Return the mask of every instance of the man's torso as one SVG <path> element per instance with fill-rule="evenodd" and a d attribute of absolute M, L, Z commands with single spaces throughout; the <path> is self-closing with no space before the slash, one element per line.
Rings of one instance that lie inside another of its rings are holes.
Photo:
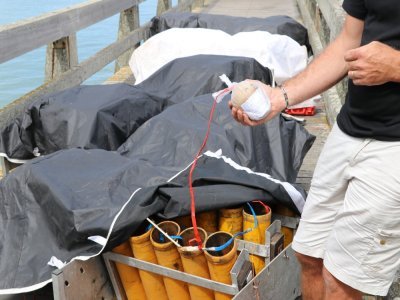
<path fill-rule="evenodd" d="M 400 140 L 400 84 L 392 82 L 377 86 L 357 86 L 353 84 L 352 80 L 349 80 L 348 92 L 345 103 L 338 117 L 338 125 L 343 131 L 352 136 L 359 137 L 368 137 L 380 140 Z M 373 41 L 379 41 L 400 50 L 400 2 L 397 0 L 385 0 L 381 1 L 371 0 L 344 0 L 343 7 L 347 13 L 365 22 L 361 45 L 365 45 Z"/>

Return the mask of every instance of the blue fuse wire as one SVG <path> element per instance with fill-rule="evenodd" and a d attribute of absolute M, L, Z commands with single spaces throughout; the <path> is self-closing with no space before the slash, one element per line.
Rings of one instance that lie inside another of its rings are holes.
<path fill-rule="evenodd" d="M 256 214 L 253 208 L 250 204 L 249 202 L 247 203 L 246 203 L 249 207 L 253 216 L 254 220 L 254 227 L 248 229 L 242 232 L 235 233 L 232 238 L 230 238 L 227 242 L 220 246 L 214 247 L 204 248 L 204 250 L 211 251 L 221 251 L 225 249 L 233 242 L 235 238 L 241 235 L 243 235 L 249 232 L 258 227 L 258 222 Z"/>

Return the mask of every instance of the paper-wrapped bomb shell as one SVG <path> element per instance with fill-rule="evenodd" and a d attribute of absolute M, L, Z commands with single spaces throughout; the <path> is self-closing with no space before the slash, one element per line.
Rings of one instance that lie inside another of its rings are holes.
<path fill-rule="evenodd" d="M 232 93 L 231 101 L 233 106 L 238 108 L 255 92 L 256 88 L 251 82 L 247 81 L 242 81 L 234 86 Z"/>

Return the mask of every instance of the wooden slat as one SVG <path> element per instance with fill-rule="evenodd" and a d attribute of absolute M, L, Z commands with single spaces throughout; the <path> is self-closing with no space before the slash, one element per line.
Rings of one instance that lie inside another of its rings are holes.
<path fill-rule="evenodd" d="M 337 36 L 340 32 L 343 25 L 344 19 L 344 12 L 342 8 L 341 7 L 341 3 L 344 1 L 336 0 L 317 0 L 317 1 L 319 8 L 324 16 L 324 18 L 329 27 L 331 31 L 331 35 L 330 38 L 331 40 Z"/>
<path fill-rule="evenodd" d="M 50 43 L 63 37 L 69 36 L 79 30 L 85 28 L 142 2 L 144 0 L 91 0 L 84 3 L 43 15 L 0 27 L 0 63 L 7 61 L 39 47 Z"/>
<path fill-rule="evenodd" d="M 168 13 L 173 12 L 180 12 L 191 11 L 191 9 L 195 1 L 196 0 L 183 0 L 179 1 L 178 5 L 175 6 L 167 11 Z"/>
<path fill-rule="evenodd" d="M 308 30 L 309 40 L 315 55 L 319 55 L 324 49 L 313 20 L 307 5 L 310 0 L 297 0 L 298 6 L 300 10 L 303 20 L 305 26 Z M 322 93 L 325 100 L 327 117 L 330 125 L 332 126 L 335 122 L 342 105 L 337 88 L 335 86 Z"/>
<path fill-rule="evenodd" d="M 131 8 L 120 13 L 119 27 L 118 32 L 118 40 L 122 39 L 131 32 L 140 27 L 139 9 L 138 5 Z M 117 58 L 115 65 L 115 72 L 118 72 L 120 68 L 127 66 L 130 58 L 134 50 L 141 45 L 137 44 L 122 55 Z"/>
<path fill-rule="evenodd" d="M 52 80 L 60 75 L 64 72 L 70 69 L 78 64 L 78 60 L 77 43 L 76 34 L 72 34 L 72 35 L 61 39 L 49 44 L 46 50 L 45 75 L 45 81 L 48 81 Z"/>
<path fill-rule="evenodd" d="M 158 0 L 157 3 L 157 8 L 156 15 L 159 16 L 163 13 L 170 9 L 172 6 L 172 1 L 170 0 Z"/>
<path fill-rule="evenodd" d="M 142 40 L 146 39 L 150 33 L 150 22 L 140 28 L 133 31 L 123 39 L 108 46 L 70 70 L 62 74 L 60 77 L 41 86 L 37 89 L 15 101 L 0 111 L 0 128 L 2 128 L 22 113 L 29 104 L 45 94 L 63 90 L 81 83 L 100 70 L 119 56 L 131 48 Z"/>
<path fill-rule="evenodd" d="M 317 109 L 316 110 L 317 114 L 313 116 L 305 116 L 304 118 L 306 122 L 305 127 L 308 132 L 316 136 L 316 139 L 313 145 L 304 158 L 303 163 L 299 171 L 296 181 L 301 186 L 307 191 L 309 190 L 311 181 L 317 162 L 319 156 L 322 150 L 325 143 L 327 137 L 330 131 L 330 127 L 327 121 L 325 110 L 325 104 L 322 99 L 317 105 Z"/>
<path fill-rule="evenodd" d="M 135 83 L 135 79 L 131 70 L 129 66 L 125 66 L 127 67 L 122 67 L 118 72 L 114 73 L 114 75 L 107 79 L 104 83 L 105 84 L 125 83 L 133 85 Z"/>

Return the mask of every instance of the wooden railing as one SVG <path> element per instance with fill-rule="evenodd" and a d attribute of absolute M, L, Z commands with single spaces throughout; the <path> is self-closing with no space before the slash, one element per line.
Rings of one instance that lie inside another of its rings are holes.
<path fill-rule="evenodd" d="M 12 102 L 0 111 L 0 128 L 4 127 L 10 121 L 22 113 L 29 104 L 45 94 L 62 90 L 77 85 L 81 83 L 110 63 L 116 61 L 116 71 L 127 64 L 132 52 L 140 43 L 148 38 L 150 33 L 149 23 L 139 26 L 139 4 L 145 0 L 91 0 L 74 6 L 8 25 L 0 26 L 0 64 L 47 44 L 45 74 L 45 83 L 33 91 Z M 76 32 L 118 13 L 120 13 L 118 40 L 99 51 L 89 58 L 79 63 L 77 53 Z M 190 11 L 195 6 L 204 6 L 204 0 L 180 0 L 177 6 L 171 7 L 171 0 L 158 0 L 157 16 L 166 11 Z"/>
<path fill-rule="evenodd" d="M 307 28 L 309 33 L 310 43 L 313 49 L 315 55 L 320 54 L 325 47 L 339 34 L 342 28 L 345 14 L 341 7 L 343 0 L 297 0 L 298 5 L 305 25 Z M 325 101 L 325 105 L 327 113 L 327 117 L 330 124 L 333 125 L 339 112 L 344 100 L 347 86 L 346 80 L 344 80 L 323 94 Z"/>

